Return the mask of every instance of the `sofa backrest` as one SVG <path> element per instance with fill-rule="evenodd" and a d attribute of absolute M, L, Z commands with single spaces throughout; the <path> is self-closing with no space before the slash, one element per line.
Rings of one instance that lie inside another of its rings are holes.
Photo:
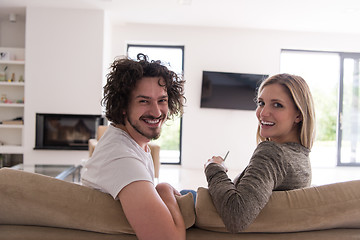
<path fill-rule="evenodd" d="M 0 172 L 0 225 L 29 225 L 67 228 L 105 233 L 134 233 L 126 218 L 119 201 L 115 201 L 110 195 L 87 187 L 38 174 L 4 168 Z M 294 232 L 340 228 L 360 228 L 360 180 L 287 191 L 274 192 L 268 203 L 251 225 L 244 232 Z M 187 229 L 194 224 L 199 228 L 214 231 L 223 232 L 227 231 L 211 200 L 208 190 L 204 188 L 198 188 L 196 206 L 190 193 L 177 198 Z"/>
<path fill-rule="evenodd" d="M 83 230 L 105 233 L 124 233 L 135 234 L 126 218 L 119 201 L 114 200 L 110 195 L 90 188 L 73 183 L 67 182 L 43 175 L 17 170 L 4 168 L 0 170 L 0 225 L 29 225 L 55 227 Z M 195 215 L 193 198 L 191 194 L 176 198 L 183 215 L 186 227 L 191 227 L 195 221 Z"/>
<path fill-rule="evenodd" d="M 244 232 L 293 232 L 319 230 L 339 228 L 360 228 L 360 180 L 354 181 L 344 182 L 287 191 L 274 191 L 267 204 L 257 217 L 253 223 Z M 195 225 L 199 228 L 215 231 L 223 232 L 227 232 L 224 224 L 214 206 L 207 188 L 199 188 L 197 192 L 196 209 L 196 218 Z"/>

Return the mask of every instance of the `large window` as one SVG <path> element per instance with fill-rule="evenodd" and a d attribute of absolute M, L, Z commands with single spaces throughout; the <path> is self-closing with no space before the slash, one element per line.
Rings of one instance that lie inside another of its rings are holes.
<path fill-rule="evenodd" d="M 180 75 L 183 75 L 184 50 L 184 46 L 167 46 L 145 45 L 133 45 L 129 44 L 127 49 L 129 58 L 136 59 L 137 53 L 143 53 L 149 57 L 149 60 L 160 60 L 164 64 L 170 69 Z M 168 164 L 181 164 L 181 134 L 182 118 L 178 116 L 172 120 L 168 120 L 163 126 L 161 135 L 159 139 L 152 141 L 160 145 L 160 162 Z"/>
<path fill-rule="evenodd" d="M 307 82 L 312 92 L 315 103 L 315 107 L 317 124 L 317 137 L 311 154 L 316 162 L 313 164 L 328 165 L 336 163 L 339 165 L 349 165 L 351 166 L 360 165 L 360 121 L 359 112 L 360 108 L 359 87 L 359 62 L 360 54 L 354 53 L 328 52 L 308 51 L 283 50 L 281 54 L 281 72 L 285 72 L 302 76 Z"/>

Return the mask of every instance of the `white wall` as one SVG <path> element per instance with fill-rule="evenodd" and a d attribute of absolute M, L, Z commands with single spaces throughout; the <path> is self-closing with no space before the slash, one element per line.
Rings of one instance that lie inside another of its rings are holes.
<path fill-rule="evenodd" d="M 206 109 L 200 109 L 201 78 L 203 70 L 268 74 L 272 75 L 279 72 L 281 49 L 291 49 L 360 52 L 360 35 L 348 35 L 270 31 L 236 29 L 168 26 L 128 24 L 113 26 L 113 56 L 124 55 L 127 43 L 135 43 L 181 45 L 185 45 L 185 73 L 187 102 L 183 119 L 182 166 L 190 168 L 202 168 L 205 161 L 213 155 L 224 155 L 228 149 L 230 152 L 227 161 L 227 167 L 234 169 L 243 169 L 247 164 L 255 146 L 256 120 L 254 112 L 250 111 Z"/>
<path fill-rule="evenodd" d="M 87 156 L 87 151 L 34 151 L 35 139 L 35 112 L 62 113 L 101 114 L 100 104 L 102 88 L 101 82 L 114 56 L 126 54 L 126 43 L 185 45 L 185 72 L 187 101 L 183 120 L 182 165 L 189 168 L 202 168 L 204 162 L 213 155 L 224 155 L 227 150 L 231 151 L 226 164 L 233 169 L 244 169 L 255 146 L 256 119 L 253 111 L 200 109 L 201 76 L 203 70 L 268 74 L 278 74 L 280 61 L 280 52 L 281 48 L 312 50 L 360 52 L 360 35 L 346 35 L 311 33 L 304 33 L 242 29 L 191 27 L 132 24 L 117 25 L 109 29 L 105 26 L 107 21 L 103 11 L 58 9 L 28 8 L 26 23 L 26 48 L 25 129 L 25 164 L 57 164 L 61 162 L 65 164 L 74 164 Z M 111 53 L 107 47 L 103 45 L 111 43 Z"/>
<path fill-rule="evenodd" d="M 11 22 L 7 20 L 0 21 L 0 46 L 4 47 L 23 48 L 25 47 L 25 21 L 19 18 L 16 22 Z"/>
<path fill-rule="evenodd" d="M 25 78 L 26 85 L 25 90 L 25 121 L 24 164 L 75 164 L 88 155 L 88 151 L 64 151 L 42 150 L 33 150 L 35 143 L 35 113 L 94 114 L 101 114 L 100 102 L 102 89 L 104 36 L 104 12 L 99 10 L 82 10 L 42 8 L 28 7 L 26 21 L 26 55 Z"/>

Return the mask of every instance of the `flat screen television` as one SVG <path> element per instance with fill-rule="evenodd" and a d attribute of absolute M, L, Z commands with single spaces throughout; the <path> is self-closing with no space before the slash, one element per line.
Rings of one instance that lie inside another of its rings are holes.
<path fill-rule="evenodd" d="M 255 101 L 257 87 L 259 86 L 262 81 L 268 77 L 268 75 L 241 73 L 218 72 L 210 71 L 203 71 L 202 81 L 201 102 L 201 108 L 233 109 L 242 110 L 256 110 L 256 105 Z"/>

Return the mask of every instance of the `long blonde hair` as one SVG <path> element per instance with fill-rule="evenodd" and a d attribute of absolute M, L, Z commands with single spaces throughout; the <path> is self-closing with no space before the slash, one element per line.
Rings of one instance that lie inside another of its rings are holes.
<path fill-rule="evenodd" d="M 279 84 L 283 86 L 287 89 L 297 108 L 301 112 L 302 116 L 302 120 L 299 124 L 300 142 L 305 148 L 311 149 L 315 138 L 315 133 L 316 131 L 314 103 L 310 90 L 307 84 L 303 78 L 299 76 L 283 73 L 285 74 L 278 74 L 270 77 L 263 81 L 259 87 L 258 94 L 267 86 L 273 84 Z M 260 135 L 260 124 L 257 130 L 257 135 L 256 137 L 257 143 L 267 140 Z"/>

